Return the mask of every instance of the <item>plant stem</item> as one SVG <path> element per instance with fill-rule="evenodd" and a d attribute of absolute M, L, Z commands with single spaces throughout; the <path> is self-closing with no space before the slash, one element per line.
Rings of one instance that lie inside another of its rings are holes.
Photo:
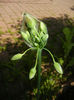
<path fill-rule="evenodd" d="M 42 49 L 38 48 L 38 85 L 37 83 L 38 87 L 38 91 L 37 96 L 37 100 L 39 100 L 40 94 L 40 87 L 41 75 L 40 77 L 41 69 L 41 57 Z"/>

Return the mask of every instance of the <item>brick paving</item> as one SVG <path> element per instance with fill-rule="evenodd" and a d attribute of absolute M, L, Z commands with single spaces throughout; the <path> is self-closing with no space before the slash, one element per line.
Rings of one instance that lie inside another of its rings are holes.
<path fill-rule="evenodd" d="M 14 31 L 16 30 L 12 28 L 12 26 L 16 26 L 18 22 L 18 20 L 22 20 L 22 14 L 25 12 L 29 13 L 37 17 L 38 18 L 53 17 L 58 17 L 65 14 L 69 15 L 69 17 L 74 17 L 74 0 L 0 0 L 0 30 L 2 30 L 6 32 L 8 29 L 14 30 Z"/>

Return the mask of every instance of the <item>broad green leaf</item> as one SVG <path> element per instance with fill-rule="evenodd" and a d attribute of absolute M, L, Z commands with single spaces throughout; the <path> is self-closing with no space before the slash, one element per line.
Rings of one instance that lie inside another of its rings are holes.
<path fill-rule="evenodd" d="M 72 43 L 71 42 L 67 42 L 65 41 L 63 46 L 65 55 L 66 58 L 68 56 L 72 48 Z"/>
<path fill-rule="evenodd" d="M 70 34 L 71 33 L 69 28 L 67 27 L 66 26 L 63 30 L 64 34 Z"/>
<path fill-rule="evenodd" d="M 67 27 L 66 26 L 63 30 L 64 33 L 67 41 L 71 40 L 72 36 L 70 29 Z"/>
<path fill-rule="evenodd" d="M 63 71 L 61 66 L 58 62 L 54 62 L 54 66 L 57 72 L 61 74 L 63 74 Z"/>
<path fill-rule="evenodd" d="M 29 79 L 35 78 L 34 77 L 36 73 L 36 67 L 33 67 L 30 71 L 29 75 Z"/>
<path fill-rule="evenodd" d="M 22 58 L 23 54 L 17 53 L 19 54 L 14 55 L 11 59 L 12 60 L 18 60 Z"/>

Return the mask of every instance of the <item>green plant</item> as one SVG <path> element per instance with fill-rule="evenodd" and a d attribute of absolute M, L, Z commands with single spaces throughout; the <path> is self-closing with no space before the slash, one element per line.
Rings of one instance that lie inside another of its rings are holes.
<path fill-rule="evenodd" d="M 68 62 L 66 61 L 68 56 L 69 56 L 69 52 L 70 53 L 72 48 L 74 45 L 73 41 L 72 41 L 74 34 L 74 27 L 70 28 L 66 27 L 63 29 L 64 37 L 65 35 L 65 40 L 63 40 L 63 44 L 64 52 L 64 62 Z M 74 57 L 71 57 L 71 59 L 68 63 L 66 67 L 66 70 L 69 66 L 73 66 L 74 64 Z"/>
<path fill-rule="evenodd" d="M 61 41 L 62 41 L 64 53 L 64 57 L 62 58 L 61 56 L 61 59 L 58 59 L 60 63 L 60 61 L 64 62 L 61 64 L 65 65 L 64 64 L 66 65 L 65 69 L 66 69 L 70 66 L 73 66 L 74 64 L 74 57 L 70 57 L 70 55 L 69 55 L 74 45 L 73 41 L 74 33 L 74 27 L 71 26 L 71 28 L 67 27 L 63 28 L 64 37 L 60 37 Z M 68 59 L 72 59 L 70 60 L 68 62 Z"/>
<path fill-rule="evenodd" d="M 54 71 L 53 72 L 53 68 L 50 69 L 45 72 L 43 72 L 41 84 L 40 91 L 41 99 L 43 100 L 56 100 L 53 98 L 56 98 L 56 94 L 58 93 L 61 88 L 61 84 L 59 83 L 63 80 L 62 79 L 61 75 L 60 75 Z M 37 94 L 37 88 L 34 88 L 33 91 L 34 96 L 38 95 Z M 49 71 L 50 71 L 50 72 L 49 73 Z M 48 98 L 49 98 L 50 99 L 48 99 Z"/>
<path fill-rule="evenodd" d="M 33 68 L 31 68 L 29 75 L 29 79 L 35 78 L 34 77 L 36 74 L 36 67 L 37 67 L 38 75 L 38 89 L 37 94 L 38 92 L 37 100 L 39 100 L 40 90 L 40 86 L 41 74 L 40 76 L 41 70 L 41 59 L 42 51 L 43 49 L 48 52 L 51 56 L 54 64 L 54 66 L 57 72 L 60 72 L 58 73 L 63 74 L 63 72 L 61 66 L 58 62 L 56 62 L 51 52 L 46 48 L 44 48 L 47 42 L 48 37 L 48 33 L 46 25 L 41 21 L 39 21 L 39 20 L 35 18 L 31 15 L 25 13 L 23 16 L 23 20 L 21 30 L 21 34 L 25 41 L 25 42 L 30 48 L 25 51 L 25 52 L 21 54 L 22 53 L 19 53 L 13 56 L 11 60 L 17 60 L 21 59 L 24 55 L 26 53 L 30 50 L 36 50 L 37 52 L 36 56 L 36 60 L 35 64 Z M 38 65 L 38 68 L 37 66 Z"/>
<path fill-rule="evenodd" d="M 63 44 L 64 52 L 65 53 L 64 58 L 68 58 L 67 57 L 69 54 L 71 50 L 74 45 L 74 42 L 73 44 L 72 39 L 74 35 L 74 28 L 71 29 L 67 27 L 66 26 L 63 30 L 64 36 L 65 36 L 65 40 L 63 40 Z"/>

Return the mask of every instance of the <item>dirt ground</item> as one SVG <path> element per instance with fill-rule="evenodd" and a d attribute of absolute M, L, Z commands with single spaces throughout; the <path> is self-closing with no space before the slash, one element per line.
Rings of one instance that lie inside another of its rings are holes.
<path fill-rule="evenodd" d="M 35 16 L 36 17 L 41 19 L 47 17 L 56 17 L 54 18 L 66 15 L 68 15 L 68 16 L 73 18 L 74 16 L 74 0 L 0 0 L 0 30 L 4 32 L 9 30 L 10 28 L 14 33 L 15 29 L 11 27 L 13 26 L 17 26 L 15 25 L 19 22 L 17 21 L 22 19 L 22 14 L 25 12 L 29 13 Z"/>

